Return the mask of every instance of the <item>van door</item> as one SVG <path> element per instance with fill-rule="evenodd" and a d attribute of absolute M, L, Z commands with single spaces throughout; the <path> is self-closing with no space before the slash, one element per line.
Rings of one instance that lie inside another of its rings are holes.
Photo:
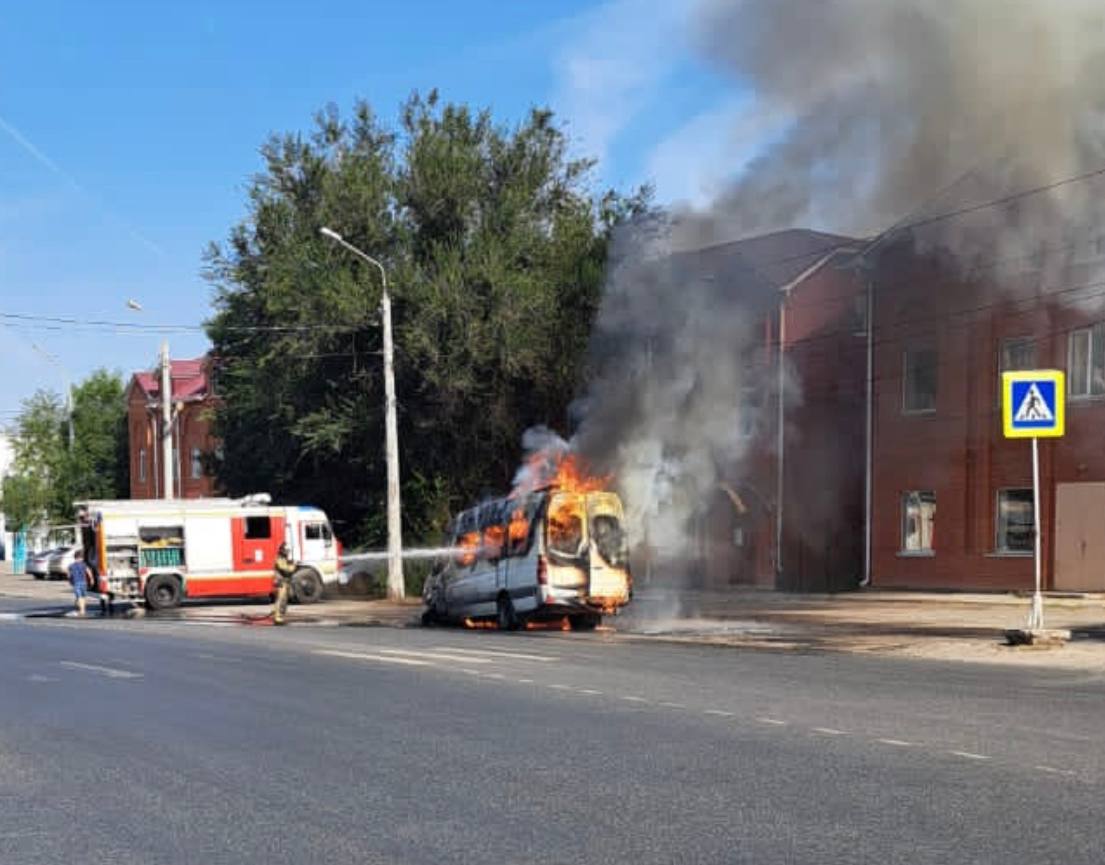
<path fill-rule="evenodd" d="M 588 531 L 590 539 L 589 562 L 590 566 L 589 599 L 605 607 L 613 607 L 627 602 L 629 593 L 628 542 L 623 526 L 623 509 L 619 497 L 613 493 L 589 493 L 587 500 Z"/>
<path fill-rule="evenodd" d="M 589 543 L 587 533 L 587 520 L 586 499 L 584 495 L 572 493 L 556 493 L 550 497 L 545 520 L 546 547 L 548 554 L 548 579 L 550 588 L 575 590 L 585 597 L 589 588 Z"/>

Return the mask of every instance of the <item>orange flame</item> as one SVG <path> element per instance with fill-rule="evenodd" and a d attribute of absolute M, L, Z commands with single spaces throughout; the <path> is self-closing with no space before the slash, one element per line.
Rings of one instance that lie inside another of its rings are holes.
<path fill-rule="evenodd" d="M 523 473 L 524 480 L 515 487 L 510 497 L 522 495 L 541 489 L 551 488 L 566 492 L 577 493 L 597 492 L 608 489 L 612 481 L 612 475 L 595 475 L 590 472 L 581 457 L 577 454 L 551 450 L 542 450 L 534 453 L 527 458 Z"/>

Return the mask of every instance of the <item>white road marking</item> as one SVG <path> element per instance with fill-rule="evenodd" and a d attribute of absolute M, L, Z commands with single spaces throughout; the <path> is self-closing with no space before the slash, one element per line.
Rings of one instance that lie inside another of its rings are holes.
<path fill-rule="evenodd" d="M 560 659 L 556 656 L 537 655 L 497 650 L 476 650 L 447 646 L 445 647 L 436 647 L 452 653 L 476 656 L 498 657 L 541 662 L 552 662 Z"/>
<path fill-rule="evenodd" d="M 579 693 L 591 695 L 602 695 L 603 691 L 592 689 L 579 689 Z"/>
<path fill-rule="evenodd" d="M 984 761 L 992 759 L 989 756 L 970 752 L 956 750 L 952 750 L 949 752 L 953 755 L 967 759 L 979 761 Z"/>
<path fill-rule="evenodd" d="M 38 683 L 47 683 L 56 682 L 59 681 L 55 678 L 48 677 L 40 674 L 32 674 L 27 677 L 27 681 Z"/>
<path fill-rule="evenodd" d="M 16 613 L 5 612 L 0 614 L 0 621 L 19 621 L 23 619 L 23 615 Z"/>
<path fill-rule="evenodd" d="M 470 675 L 478 676 L 482 674 L 479 671 L 471 669 L 461 669 L 460 672 Z"/>
<path fill-rule="evenodd" d="M 471 664 L 490 664 L 494 662 L 490 659 L 427 651 L 390 649 L 379 649 L 381 654 L 396 656 L 407 656 L 434 660 L 455 661 Z"/>
<path fill-rule="evenodd" d="M 619 697 L 624 701 L 645 704 L 650 703 L 647 699 L 637 696 L 628 695 Z"/>
<path fill-rule="evenodd" d="M 430 662 L 408 658 L 334 650 L 315 650 L 314 654 L 357 660 L 367 660 L 413 666 L 431 666 Z"/>
<path fill-rule="evenodd" d="M 504 674 L 500 673 L 487 673 L 483 674 L 485 678 L 501 680 L 505 678 Z"/>
<path fill-rule="evenodd" d="M 735 713 L 727 711 L 712 709 L 708 709 L 704 711 L 704 714 L 709 715 L 727 717 L 732 717 Z"/>
<path fill-rule="evenodd" d="M 876 741 L 883 744 L 899 747 L 913 747 L 915 743 L 903 740 L 888 738 L 878 738 Z"/>
<path fill-rule="evenodd" d="M 60 666 L 92 672 L 109 678 L 126 679 L 142 678 L 143 674 L 125 670 L 78 662 L 66 661 L 61 661 Z"/>
<path fill-rule="evenodd" d="M 1068 776 L 1073 776 L 1076 772 L 1069 770 L 1064 770 L 1045 765 L 1038 765 L 1033 768 L 1039 771 L 1045 772 L 1051 774 L 1056 774 Z"/>
<path fill-rule="evenodd" d="M 517 683 L 530 684 L 534 683 L 534 680 L 529 678 L 518 678 Z"/>
<path fill-rule="evenodd" d="M 681 703 L 673 702 L 660 702 L 658 705 L 669 708 L 680 709 L 686 709 L 686 705 Z"/>
<path fill-rule="evenodd" d="M 834 728 L 824 727 L 813 727 L 812 731 L 819 734 L 835 736 L 843 735 L 847 735 L 847 731 Z"/>
<path fill-rule="evenodd" d="M 562 690 L 571 690 L 571 686 L 563 684 L 556 683 L 548 685 L 549 689 Z"/>
<path fill-rule="evenodd" d="M 789 723 L 783 720 L 765 717 L 755 719 L 760 723 L 777 726 L 785 726 Z"/>

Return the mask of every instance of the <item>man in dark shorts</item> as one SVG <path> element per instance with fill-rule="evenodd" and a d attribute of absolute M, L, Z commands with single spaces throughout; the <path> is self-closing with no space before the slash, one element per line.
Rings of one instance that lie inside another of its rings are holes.
<path fill-rule="evenodd" d="M 86 612 L 86 597 L 89 581 L 89 573 L 88 568 L 83 559 L 83 552 L 79 550 L 75 553 L 74 562 L 68 567 L 68 578 L 74 594 L 78 616 L 84 617 Z"/>

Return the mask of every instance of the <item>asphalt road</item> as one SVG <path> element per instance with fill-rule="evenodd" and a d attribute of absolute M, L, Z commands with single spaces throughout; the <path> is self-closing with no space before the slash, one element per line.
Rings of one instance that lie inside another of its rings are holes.
<path fill-rule="evenodd" d="M 435 630 L 214 627 L 152 621 L 20 621 L 0 619 L 0 863 L 142 863 L 673 863 L 795 863 L 1102 862 L 1105 678 L 839 655 L 791 654 L 676 645 L 597 634 L 512 634 Z"/>

